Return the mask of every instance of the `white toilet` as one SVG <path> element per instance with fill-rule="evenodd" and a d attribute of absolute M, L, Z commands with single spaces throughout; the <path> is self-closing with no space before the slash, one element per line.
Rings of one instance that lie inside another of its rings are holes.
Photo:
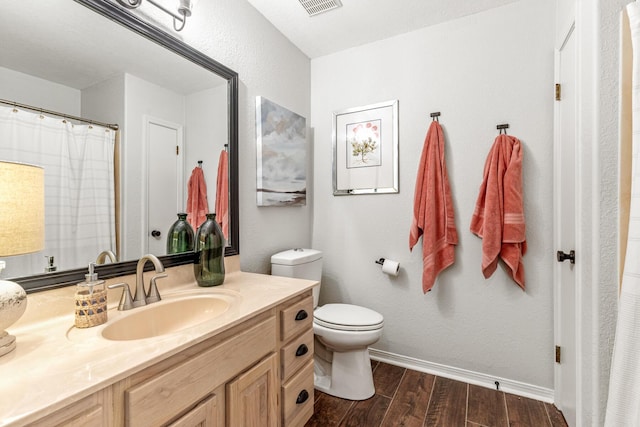
<path fill-rule="evenodd" d="M 315 336 L 314 351 L 314 372 L 315 388 L 323 392 L 340 398 L 352 400 L 364 400 L 375 394 L 368 346 L 378 341 L 381 336 L 384 320 L 382 315 L 370 309 L 350 304 L 328 304 L 317 308 L 320 289 L 320 285 L 313 288 L 314 310 L 313 328 Z M 271 257 L 272 275 L 300 278 L 320 281 L 322 273 L 322 252 L 311 249 L 293 249 L 275 254 Z"/>

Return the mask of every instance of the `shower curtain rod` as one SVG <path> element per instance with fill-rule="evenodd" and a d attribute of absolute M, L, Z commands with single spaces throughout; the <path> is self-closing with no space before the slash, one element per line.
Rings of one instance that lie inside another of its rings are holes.
<path fill-rule="evenodd" d="M 27 109 L 45 114 L 49 114 L 68 119 L 79 121 L 86 123 L 93 124 L 105 127 L 114 130 L 119 130 L 119 124 L 112 124 L 104 123 L 97 121 L 91 120 L 54 111 L 19 103 L 14 101 L 10 101 L 2 99 L 0 99 L 0 103 L 8 105 L 19 108 Z"/>

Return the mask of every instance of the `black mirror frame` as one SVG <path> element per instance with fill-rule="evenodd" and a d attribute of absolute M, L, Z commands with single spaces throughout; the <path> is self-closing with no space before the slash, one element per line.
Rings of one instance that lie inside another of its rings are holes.
<path fill-rule="evenodd" d="M 229 151 L 229 181 L 230 237 L 231 245 L 226 247 L 225 256 L 239 255 L 239 218 L 238 153 L 238 74 L 234 71 L 196 50 L 180 40 L 158 28 L 153 26 L 114 4 L 104 0 L 73 0 L 117 23 L 200 66 L 226 79 L 228 83 Z M 28 293 L 65 286 L 78 283 L 84 280 L 84 276 L 87 272 L 86 268 L 47 273 L 11 279 L 20 284 Z M 96 271 L 102 279 L 106 279 L 124 275 L 135 274 L 137 260 L 102 265 L 96 266 Z M 186 253 L 159 257 L 165 267 L 169 267 L 193 263 L 196 259 L 195 253 Z"/>

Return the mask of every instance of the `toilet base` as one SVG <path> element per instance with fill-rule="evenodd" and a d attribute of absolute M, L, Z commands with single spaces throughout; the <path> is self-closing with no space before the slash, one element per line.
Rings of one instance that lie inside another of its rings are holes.
<path fill-rule="evenodd" d="M 375 393 L 371 365 L 368 348 L 363 349 L 343 352 L 332 352 L 332 362 L 328 362 L 319 357 L 314 357 L 314 388 L 325 393 L 339 398 L 351 400 L 364 400 L 372 397 Z"/>

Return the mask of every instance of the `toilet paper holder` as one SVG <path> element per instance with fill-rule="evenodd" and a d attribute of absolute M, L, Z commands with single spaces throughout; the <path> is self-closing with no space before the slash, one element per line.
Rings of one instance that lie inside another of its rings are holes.
<path fill-rule="evenodd" d="M 393 276 L 398 276 L 400 269 L 400 264 L 399 262 L 383 258 L 380 258 L 374 262 L 382 266 L 382 272 L 388 275 Z"/>

